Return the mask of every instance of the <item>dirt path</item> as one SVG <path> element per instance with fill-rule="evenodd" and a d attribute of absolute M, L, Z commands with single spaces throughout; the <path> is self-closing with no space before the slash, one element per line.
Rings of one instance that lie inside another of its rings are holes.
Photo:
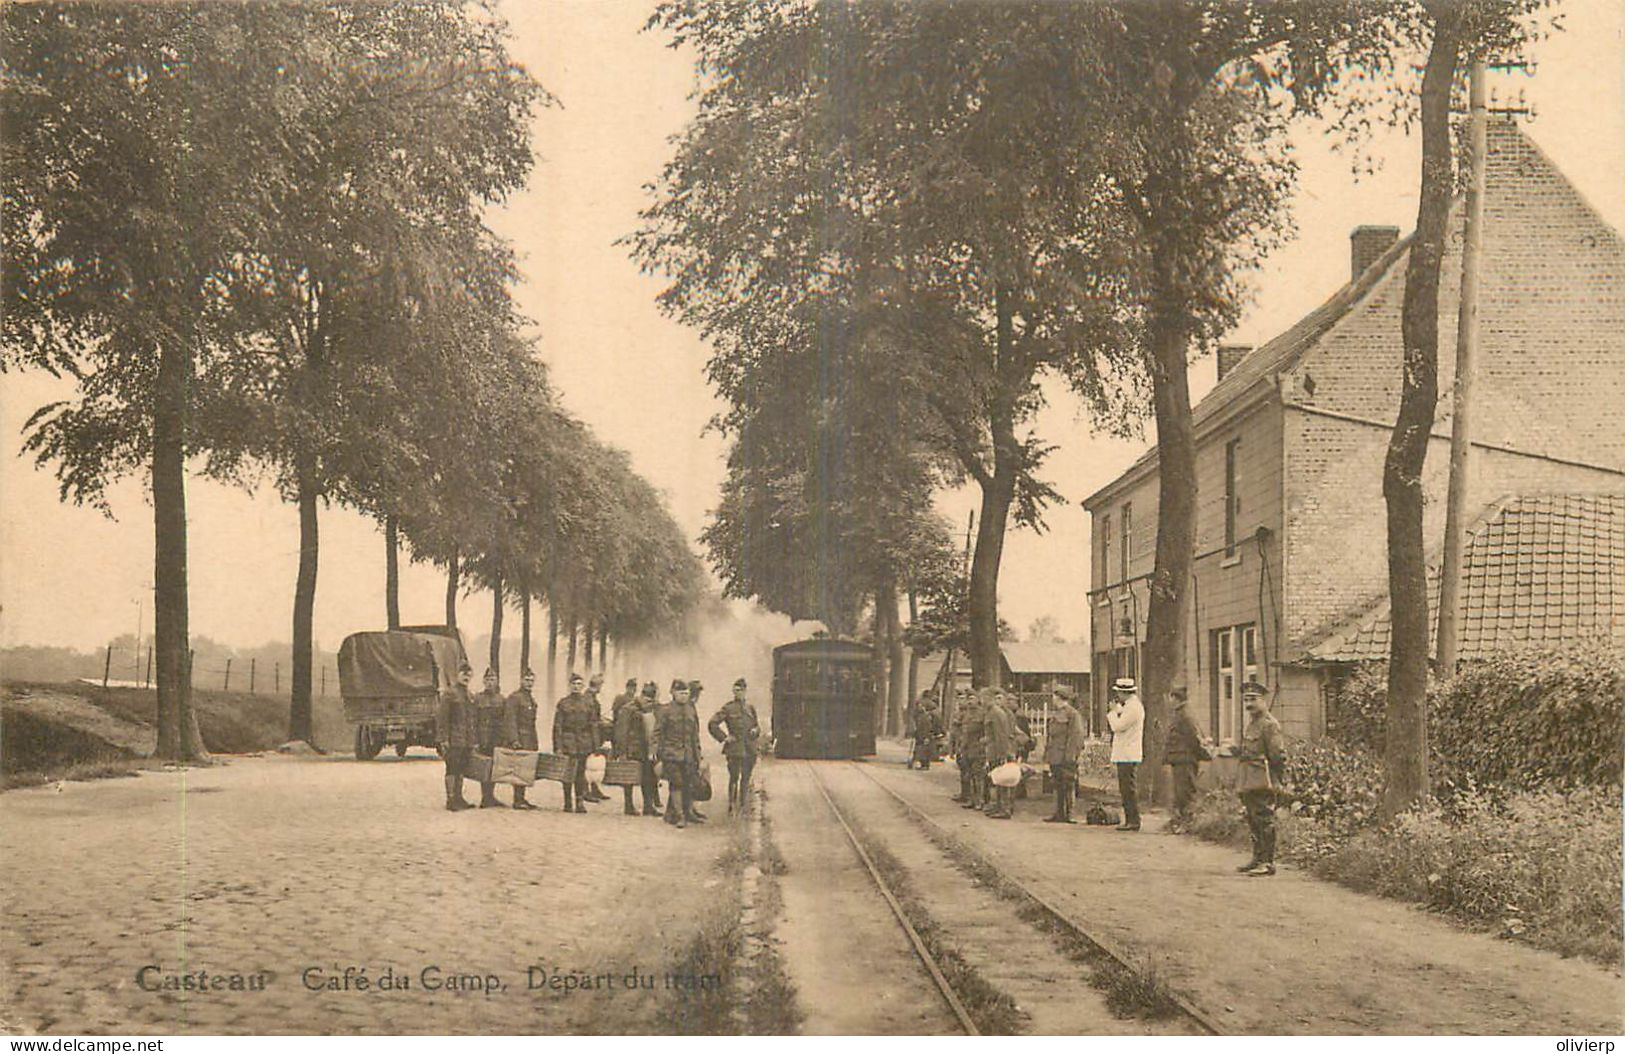
<path fill-rule="evenodd" d="M 1107 829 L 1043 824 L 1049 802 L 1019 802 L 1015 820 L 990 822 L 948 801 L 958 786 L 951 767 L 926 773 L 904 770 L 901 755 L 889 753 L 866 769 L 1039 893 L 1105 936 L 1145 957 L 1159 973 L 1235 1033 L 1514 1034 L 1618 1034 L 1625 1023 L 1625 984 L 1617 971 L 1466 931 L 1406 904 L 1359 894 L 1289 869 L 1266 881 L 1234 874 L 1238 854 L 1186 838 L 1146 831 L 1132 835 Z"/>
<path fill-rule="evenodd" d="M 947 853 L 934 844 L 893 800 L 880 794 L 859 769 L 850 765 L 833 764 L 819 768 L 826 785 L 850 820 L 861 825 L 864 839 L 879 842 L 905 869 L 917 898 L 927 904 L 944 940 L 992 987 L 1012 998 L 1025 1020 L 1017 1032 L 1041 1035 L 1122 1035 L 1195 1034 L 1180 1019 L 1158 1022 L 1116 1017 L 1108 1008 L 1105 994 L 1090 985 L 1090 968 L 1068 957 L 1047 934 L 1025 921 L 1014 904 L 968 876 Z"/>
<path fill-rule="evenodd" d="M 0 797 L 0 853 L 8 876 L 0 895 L 0 1032 L 337 1034 L 663 1031 L 669 993 L 622 983 L 633 970 L 658 976 L 679 960 L 702 915 L 724 889 L 715 865 L 728 840 L 716 827 L 677 831 L 654 819 L 621 816 L 618 797 L 584 816 L 561 813 L 555 783 L 532 795 L 541 811 L 481 810 L 454 814 L 442 810 L 441 767 L 430 755 L 370 762 L 250 757 L 216 768 L 145 774 L 133 780 L 14 791 Z M 148 991 L 142 986 L 199 973 L 266 978 L 260 990 Z M 612 987 L 555 989 L 544 981 L 559 973 L 613 977 Z M 499 990 L 449 990 L 443 982 L 458 975 L 501 978 Z M 369 989 L 335 989 L 347 967 L 366 967 Z M 411 987 L 380 991 L 376 982 L 386 969 Z M 530 988 L 533 966 L 545 985 Z"/>
<path fill-rule="evenodd" d="M 778 879 L 784 910 L 775 928 L 780 953 L 803 1015 L 803 1035 L 956 1035 L 959 1029 L 816 788 L 804 764 L 794 762 L 767 763 L 758 771 L 772 809 L 774 841 L 787 869 Z"/>

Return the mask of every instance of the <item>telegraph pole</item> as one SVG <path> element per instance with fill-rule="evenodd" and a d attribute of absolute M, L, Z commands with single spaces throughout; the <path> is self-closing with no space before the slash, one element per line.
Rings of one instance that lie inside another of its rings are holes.
<path fill-rule="evenodd" d="M 1467 188 L 1457 340 L 1448 490 L 1437 634 L 1437 670 L 1446 678 L 1454 673 L 1458 656 L 1457 616 L 1460 596 L 1471 444 L 1471 393 L 1476 365 L 1478 337 L 1478 302 L 1487 144 L 1487 111 L 1484 61 L 1474 60 L 1470 72 L 1469 162 L 1471 169 Z"/>

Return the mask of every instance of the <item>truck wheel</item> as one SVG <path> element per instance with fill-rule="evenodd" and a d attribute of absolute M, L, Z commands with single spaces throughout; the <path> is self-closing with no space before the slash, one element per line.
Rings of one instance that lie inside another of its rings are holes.
<path fill-rule="evenodd" d="M 403 741 L 395 744 L 395 753 L 398 758 L 402 758 L 405 757 L 409 748 L 407 743 Z"/>
<path fill-rule="evenodd" d="M 383 745 L 381 736 L 375 739 L 364 726 L 358 726 L 355 741 L 355 755 L 358 760 L 370 760 L 376 757 Z"/>

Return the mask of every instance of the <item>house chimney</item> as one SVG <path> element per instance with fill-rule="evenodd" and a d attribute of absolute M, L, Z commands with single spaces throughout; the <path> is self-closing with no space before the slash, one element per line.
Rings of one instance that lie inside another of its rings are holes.
<path fill-rule="evenodd" d="M 1217 381 L 1222 381 L 1246 355 L 1253 350 L 1254 345 L 1248 344 L 1219 344 L 1217 351 Z"/>
<path fill-rule="evenodd" d="M 1398 227 L 1362 225 L 1354 229 L 1350 234 L 1351 252 L 1351 280 L 1356 280 L 1385 252 L 1397 242 L 1399 235 Z"/>

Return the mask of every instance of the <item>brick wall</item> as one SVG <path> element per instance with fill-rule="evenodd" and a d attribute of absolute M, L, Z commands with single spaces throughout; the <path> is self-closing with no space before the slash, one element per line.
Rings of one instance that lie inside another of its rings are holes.
<path fill-rule="evenodd" d="M 1380 599 L 1387 591 L 1387 554 L 1381 472 L 1390 433 L 1388 429 L 1332 419 L 1289 408 L 1285 412 L 1286 473 L 1284 637 L 1289 660 L 1298 644 L 1313 638 L 1350 616 L 1360 605 Z M 1527 455 L 1475 448 L 1467 502 L 1475 514 L 1497 498 L 1520 492 L 1618 492 L 1625 488 L 1625 473 L 1562 464 Z M 1449 452 L 1448 439 L 1432 440 L 1424 472 L 1424 535 L 1431 559 L 1442 545 Z"/>
<path fill-rule="evenodd" d="M 1478 371 L 1475 387 L 1474 439 L 1484 444 L 1603 466 L 1614 472 L 1492 450 L 1477 449 L 1469 502 L 1472 508 L 1517 491 L 1619 491 L 1625 483 L 1625 312 L 1625 248 L 1527 138 L 1506 122 L 1492 128 L 1486 196 Z M 1311 414 L 1288 407 L 1284 427 L 1287 639 L 1293 643 L 1312 637 L 1348 615 L 1352 607 L 1386 593 L 1386 543 L 1380 478 L 1390 429 Z M 1287 376 L 1287 403 L 1385 423 L 1397 414 L 1401 373 L 1400 317 L 1406 257 L 1401 255 L 1366 296 L 1301 358 Z M 1440 299 L 1440 401 L 1436 411 L 1436 433 L 1449 434 L 1460 273 L 1461 228 L 1458 211 L 1445 262 Z M 1430 448 L 1424 479 L 1426 540 L 1431 553 L 1442 541 L 1448 441 L 1437 437 Z"/>

